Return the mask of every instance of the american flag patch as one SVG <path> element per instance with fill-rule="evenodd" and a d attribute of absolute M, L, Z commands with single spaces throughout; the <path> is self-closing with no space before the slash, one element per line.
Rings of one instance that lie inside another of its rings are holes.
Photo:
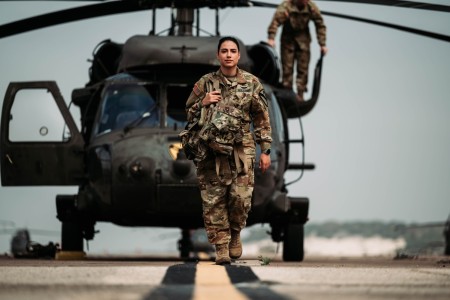
<path fill-rule="evenodd" d="M 197 85 L 196 83 L 193 88 L 193 92 L 194 92 L 196 96 L 199 96 L 201 92 L 201 91 Z"/>

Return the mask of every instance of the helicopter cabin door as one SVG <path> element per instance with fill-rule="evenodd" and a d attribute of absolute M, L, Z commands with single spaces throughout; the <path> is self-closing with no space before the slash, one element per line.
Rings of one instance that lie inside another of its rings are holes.
<path fill-rule="evenodd" d="M 13 82 L 9 84 L 3 103 L 1 122 L 1 143 L 0 147 L 1 161 L 1 181 L 3 186 L 31 186 L 54 185 L 77 185 L 82 181 L 84 172 L 84 164 L 83 155 L 84 141 L 66 105 L 55 81 L 43 81 L 41 82 Z"/>

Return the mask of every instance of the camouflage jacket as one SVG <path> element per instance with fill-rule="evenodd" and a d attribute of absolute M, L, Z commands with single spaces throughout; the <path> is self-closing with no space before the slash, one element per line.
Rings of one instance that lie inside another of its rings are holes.
<path fill-rule="evenodd" d="M 301 10 L 290 0 L 287 1 L 283 1 L 278 7 L 268 28 L 268 35 L 269 39 L 274 39 L 279 26 L 282 25 L 283 27 L 281 38 L 281 42 L 287 42 L 295 40 L 299 45 L 304 44 L 309 44 L 311 41 L 311 37 L 308 24 L 311 19 L 314 22 L 316 30 L 317 39 L 320 46 L 326 46 L 326 27 L 325 25 L 319 9 L 315 3 L 310 0 L 306 6 Z"/>
<path fill-rule="evenodd" d="M 263 86 L 255 76 L 245 71 L 238 69 L 236 80 L 232 81 L 225 77 L 219 69 L 217 72 L 206 74 L 197 81 L 186 103 L 186 107 L 188 122 L 194 122 L 200 119 L 201 111 L 201 102 L 204 98 L 207 92 L 219 89 L 221 90 L 222 98 L 219 105 L 225 105 L 234 106 L 242 111 L 243 144 L 246 149 L 250 148 L 254 150 L 250 152 L 254 154 L 255 142 L 258 143 L 263 151 L 270 148 L 272 140 L 271 135 L 271 129 L 268 108 L 268 104 Z M 254 135 L 254 139 L 250 129 L 250 123 L 253 123 Z"/>

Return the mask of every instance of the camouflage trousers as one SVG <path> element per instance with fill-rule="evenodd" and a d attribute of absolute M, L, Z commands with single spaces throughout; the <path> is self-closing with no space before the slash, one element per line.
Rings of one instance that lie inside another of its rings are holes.
<path fill-rule="evenodd" d="M 205 159 L 197 164 L 197 173 L 202 199 L 204 224 L 208 239 L 211 244 L 222 244 L 229 243 L 231 238 L 230 234 L 230 230 L 241 231 L 245 226 L 249 211 L 251 207 L 251 202 L 254 185 L 254 171 L 253 166 L 254 162 L 254 158 L 247 158 L 249 169 L 247 174 L 238 174 L 237 169 L 232 156 L 228 158 L 232 179 L 230 184 L 225 184 L 220 179 L 216 171 L 216 161 L 214 157 Z"/>
<path fill-rule="evenodd" d="M 282 41 L 281 44 L 281 51 L 282 73 L 282 83 L 284 87 L 288 88 L 292 88 L 294 68 L 294 64 L 296 64 L 296 87 L 298 93 L 307 91 L 308 76 L 310 57 L 310 48 L 308 43 L 307 45 L 289 42 L 289 43 Z"/>

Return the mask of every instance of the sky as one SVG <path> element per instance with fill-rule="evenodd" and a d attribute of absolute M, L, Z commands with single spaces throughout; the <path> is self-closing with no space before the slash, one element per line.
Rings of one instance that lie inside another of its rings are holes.
<path fill-rule="evenodd" d="M 316 165 L 316 169 L 305 173 L 300 181 L 287 187 L 291 196 L 305 196 L 310 198 L 309 222 L 342 221 L 396 221 L 410 223 L 445 222 L 450 212 L 450 66 L 450 43 L 382 27 L 324 16 L 327 27 L 327 46 L 329 50 L 324 62 L 319 102 L 311 113 L 302 118 L 305 136 L 306 161 Z M 88 79 L 89 60 L 96 45 L 107 38 L 120 43 L 135 34 L 148 34 L 152 18 L 147 11 L 85 20 L 28 32 L 0 40 L 0 98 L 2 102 L 9 81 L 56 80 L 68 105 L 72 89 L 84 86 Z M 48 230 L 48 235 L 34 236 L 35 241 L 59 240 L 60 223 L 56 218 L 55 194 L 76 194 L 76 187 L 0 187 L 0 253 L 8 251 L 10 236 L 5 232 L 10 229 L 26 227 Z M 372 5 L 315 1 L 321 10 L 364 17 L 450 35 L 450 15 L 445 13 Z M 107 224 L 98 224 L 101 232 L 91 243 L 92 250 L 101 251 L 122 250 L 131 247 L 137 251 L 148 249 L 152 238 L 158 239 L 160 245 L 172 249 L 179 230 L 129 229 Z M 221 35 L 236 35 L 249 46 L 266 40 L 266 30 L 275 10 L 265 8 L 243 8 L 221 10 Z M 41 1 L 26 2 L 0 1 L 0 23 L 4 24 L 18 19 L 85 3 Z M 157 33 L 169 27 L 169 10 L 159 10 L 157 21 Z M 213 33 L 214 13 L 202 10 L 201 27 Z M 313 33 L 311 73 L 319 54 L 319 49 Z M 298 121 L 292 119 L 289 123 L 292 138 L 300 137 Z M 292 162 L 300 162 L 299 149 L 294 147 L 290 158 Z M 298 173 L 288 172 L 285 177 L 288 182 L 297 178 Z M 70 108 L 75 120 L 79 120 L 79 111 Z M 110 241 L 125 235 L 131 237 L 125 241 Z M 422 1 L 449 5 L 448 1 Z M 267 1 L 278 4 L 278 0 Z"/>

